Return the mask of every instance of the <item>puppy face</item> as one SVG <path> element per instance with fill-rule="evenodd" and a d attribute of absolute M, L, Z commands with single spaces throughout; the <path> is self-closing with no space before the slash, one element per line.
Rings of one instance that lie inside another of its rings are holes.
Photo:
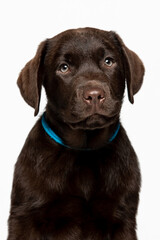
<path fill-rule="evenodd" d="M 77 32 L 73 30 L 59 36 L 56 43 L 56 50 L 53 44 L 53 39 L 49 40 L 48 47 L 44 62 L 45 75 L 44 84 L 50 106 L 54 109 L 55 112 L 59 112 L 60 117 L 73 128 L 86 128 L 88 129 L 104 127 L 104 125 L 109 124 L 119 113 L 123 96 L 125 81 L 124 67 L 123 65 L 122 56 L 118 48 L 110 38 L 109 34 L 99 32 L 95 34 L 95 30 L 82 30 Z"/>
<path fill-rule="evenodd" d="M 22 95 L 29 104 L 35 108 L 37 114 L 39 105 L 41 84 L 43 84 L 45 88 L 48 100 L 48 106 L 58 117 L 62 121 L 66 123 L 72 128 L 94 129 L 98 128 L 102 128 L 112 123 L 118 118 L 121 107 L 125 85 L 125 81 L 127 81 L 129 99 L 133 104 L 133 96 L 139 89 L 141 85 L 144 72 L 143 64 L 135 53 L 129 50 L 124 44 L 118 35 L 113 32 L 108 32 L 86 27 L 85 29 L 69 30 L 60 34 L 53 38 L 47 40 L 40 45 L 36 55 L 25 67 L 22 71 L 18 80 L 18 84 L 21 90 Z M 34 89 L 36 91 L 28 96 L 28 93 Z M 28 80 L 28 86 L 25 85 Z M 32 76 L 36 73 L 36 76 Z"/>

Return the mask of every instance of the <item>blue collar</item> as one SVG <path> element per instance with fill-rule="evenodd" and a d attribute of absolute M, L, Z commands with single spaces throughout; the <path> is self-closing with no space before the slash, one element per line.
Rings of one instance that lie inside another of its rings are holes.
<path fill-rule="evenodd" d="M 64 143 L 62 139 L 51 129 L 46 121 L 45 117 L 45 113 L 43 113 L 41 121 L 43 127 L 45 131 L 50 137 L 52 139 L 57 143 L 67 148 L 77 150 L 81 150 L 85 151 L 84 150 L 88 151 L 89 150 L 94 150 L 92 149 L 81 149 L 73 148 L 65 144 Z M 116 137 L 119 131 L 120 127 L 120 123 L 118 123 L 116 130 L 110 138 L 109 137 L 108 143 L 111 143 Z"/>

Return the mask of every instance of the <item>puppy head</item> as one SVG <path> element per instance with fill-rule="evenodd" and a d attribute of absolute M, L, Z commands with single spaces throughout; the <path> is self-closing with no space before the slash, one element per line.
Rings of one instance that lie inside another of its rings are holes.
<path fill-rule="evenodd" d="M 26 102 L 35 109 L 35 115 L 38 114 L 42 84 L 45 88 L 48 99 L 48 105 L 53 112 L 58 114 L 60 118 L 74 128 L 99 128 L 105 126 L 118 117 L 120 111 L 124 93 L 125 81 L 127 82 L 128 96 L 131 103 L 134 101 L 133 97 L 139 90 L 142 84 L 144 72 L 143 64 L 137 55 L 126 47 L 121 39 L 116 33 L 103 31 L 91 28 L 84 28 L 86 29 L 69 30 L 58 35 L 41 43 L 34 58 L 22 69 L 18 79 L 18 85 L 22 95 Z"/>

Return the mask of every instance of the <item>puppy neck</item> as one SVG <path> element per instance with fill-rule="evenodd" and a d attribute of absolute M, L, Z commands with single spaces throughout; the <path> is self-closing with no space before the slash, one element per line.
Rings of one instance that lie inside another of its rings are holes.
<path fill-rule="evenodd" d="M 44 113 L 42 117 L 42 125 L 47 134 L 57 143 L 65 147 L 70 149 L 81 150 L 95 150 L 103 147 L 106 145 L 110 144 L 117 136 L 120 128 L 120 124 L 119 121 L 105 128 L 92 130 L 78 129 L 74 130 L 70 128 L 67 124 L 57 122 L 55 118 L 50 118 L 48 113 Z"/>

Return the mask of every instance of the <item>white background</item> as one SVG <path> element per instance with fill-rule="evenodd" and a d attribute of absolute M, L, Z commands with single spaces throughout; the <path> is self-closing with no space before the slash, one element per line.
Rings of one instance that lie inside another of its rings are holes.
<path fill-rule="evenodd" d="M 160 8 L 159 1 L 133 0 L 135 1 L 125 0 L 61 0 L 53 1 L 29 0 L 25 1 L 21 0 L 6 0 L 0 3 L 0 94 L 0 112 L 1 116 L 0 121 L 0 182 L 0 240 L 6 239 L 7 235 L 7 219 L 9 214 L 10 196 L 14 165 L 27 135 L 37 118 L 33 117 L 34 110 L 24 102 L 19 93 L 16 82 L 19 73 L 27 61 L 33 57 L 40 42 L 46 38 L 51 37 L 64 30 L 71 28 L 75 28 L 88 26 L 108 30 L 115 30 L 122 38 L 127 46 L 138 54 L 143 61 L 146 69 L 144 83 L 141 90 L 135 97 L 135 104 L 131 105 L 128 100 L 126 95 L 121 116 L 122 122 L 137 153 L 140 163 L 142 175 L 142 183 L 141 196 L 137 220 L 138 220 L 138 236 L 140 240 L 160 240 L 160 132 L 160 116 L 159 112 L 160 98 Z M 45 94 L 43 93 L 40 112 L 42 112 L 45 106 Z"/>

